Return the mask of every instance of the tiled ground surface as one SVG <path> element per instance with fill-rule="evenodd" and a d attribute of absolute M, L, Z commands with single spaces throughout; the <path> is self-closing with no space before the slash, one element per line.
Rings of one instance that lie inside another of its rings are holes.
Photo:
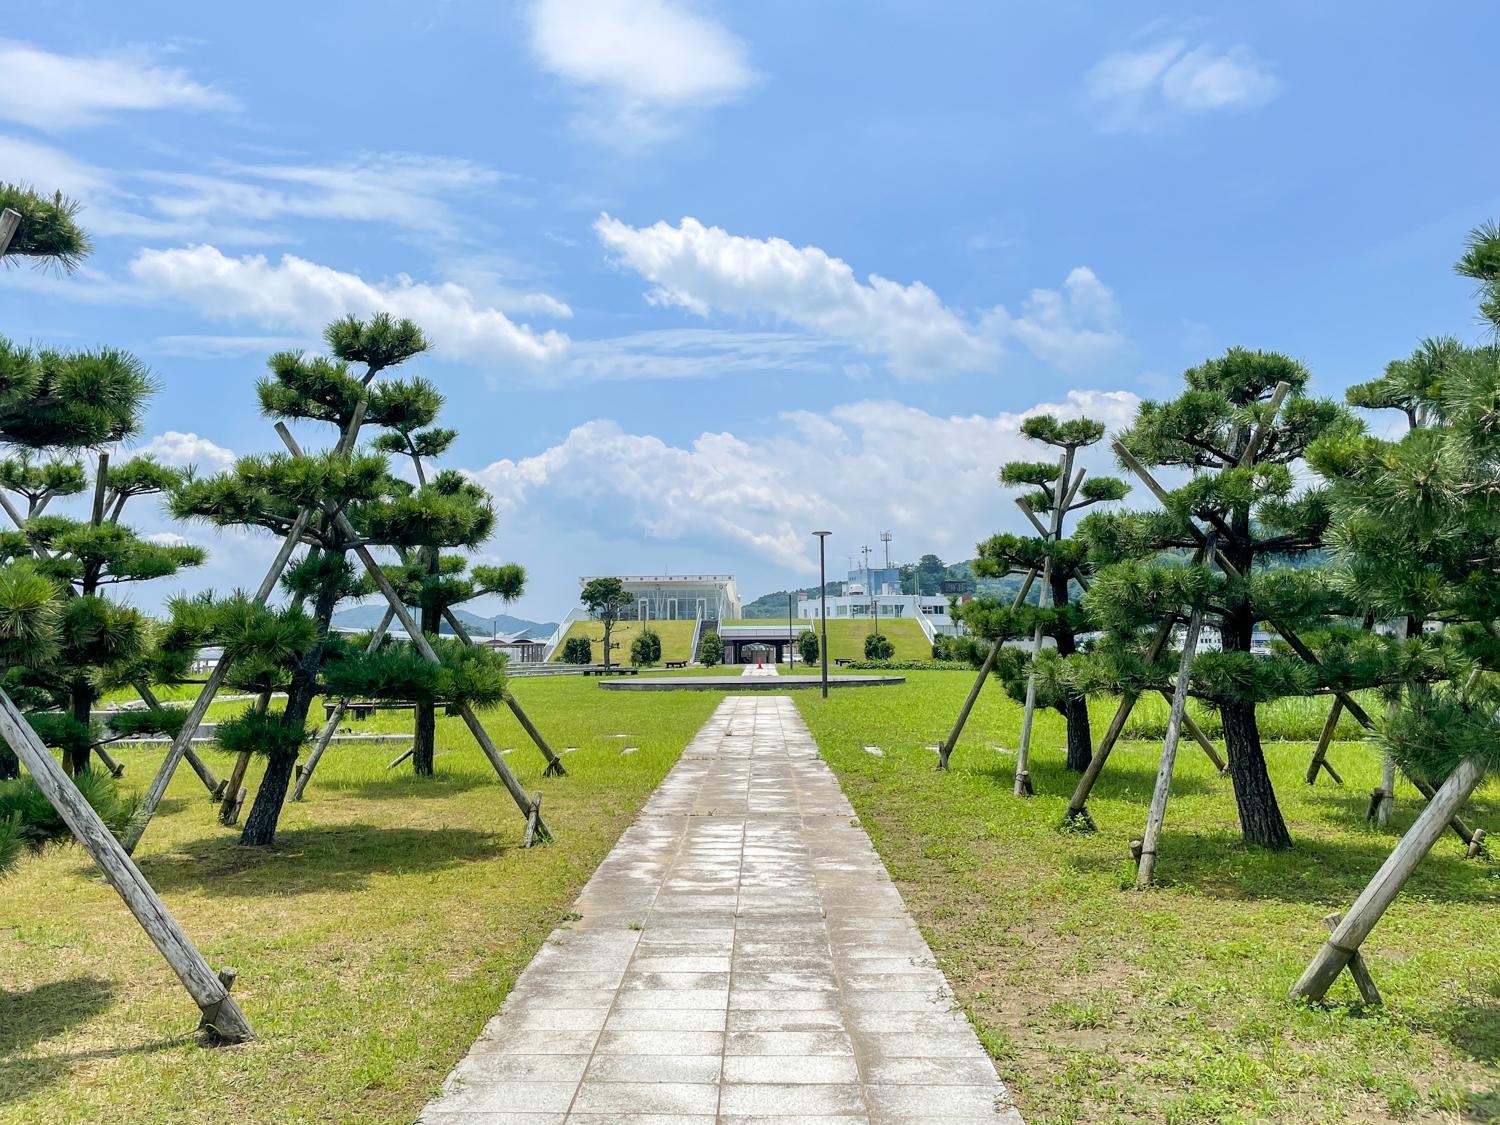
<path fill-rule="evenodd" d="M 555 932 L 422 1118 L 422 1125 L 552 1125 L 564 1122 L 633 1125 L 851 1125 L 1020 1123 L 1015 1110 L 877 856 L 788 697 L 726 698 L 592 878 L 575 906 L 582 918 Z"/>

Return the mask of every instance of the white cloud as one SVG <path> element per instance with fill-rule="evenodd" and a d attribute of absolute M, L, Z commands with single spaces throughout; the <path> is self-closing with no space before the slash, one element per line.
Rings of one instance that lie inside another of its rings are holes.
<path fill-rule="evenodd" d="M 595 420 L 576 427 L 559 443 L 531 457 L 496 461 L 472 475 L 495 495 L 500 511 L 509 517 L 533 505 L 545 510 L 548 521 L 576 521 L 628 540 L 703 541 L 727 558 L 748 551 L 765 564 L 808 572 L 817 562 L 809 531 L 824 524 L 842 537 L 871 535 L 875 518 L 905 541 L 965 557 L 978 539 L 1022 519 L 994 477 L 1004 460 L 1038 457 L 1039 446 L 1020 435 L 1020 422 L 1035 413 L 1095 417 L 1115 429 L 1128 423 L 1139 400 L 1130 392 L 1070 392 L 1063 403 L 1039 405 L 1024 413 L 943 417 L 891 401 L 867 401 L 835 408 L 828 413 L 798 412 L 783 415 L 772 434 L 749 440 L 727 432 L 702 434 L 687 446 L 670 445 L 655 436 L 627 433 L 613 421 Z M 1107 457 L 1095 449 L 1084 463 L 1107 467 Z"/>
<path fill-rule="evenodd" d="M 328 322 L 348 313 L 365 316 L 384 311 L 416 321 L 433 340 L 436 353 L 453 358 L 534 366 L 559 360 L 568 349 L 569 337 L 552 330 L 540 333 L 523 324 L 516 324 L 497 308 L 480 304 L 465 287 L 451 283 L 426 284 L 401 274 L 386 283 L 372 283 L 358 276 L 288 254 L 275 263 L 260 255 L 230 258 L 212 245 L 165 250 L 143 249 L 131 262 L 130 271 L 139 282 L 156 292 L 186 302 L 209 318 L 250 321 L 276 331 L 318 333 Z"/>
<path fill-rule="evenodd" d="M 140 49 L 91 55 L 55 54 L 21 41 L 0 38 L 0 117 L 42 129 L 53 130 L 95 124 L 120 111 L 169 109 L 231 109 L 237 104 L 233 98 L 191 78 L 182 69 L 160 65 L 153 53 Z"/>
<path fill-rule="evenodd" d="M 208 163 L 208 171 L 115 170 L 91 165 L 51 146 L 0 134 L 0 166 L 7 178 L 66 193 L 85 205 L 84 221 L 94 233 L 145 238 L 207 239 L 223 245 L 293 241 L 293 234 L 275 225 L 282 220 L 331 220 L 383 224 L 422 235 L 455 238 L 464 234 L 465 224 L 453 206 L 454 199 L 472 197 L 509 179 L 505 174 L 472 161 L 402 152 L 367 153 L 346 161 L 331 163 Z"/>
<path fill-rule="evenodd" d="M 1206 45 L 1192 46 L 1180 39 L 1114 53 L 1101 60 L 1085 78 L 1085 94 L 1100 114 L 1100 125 L 1108 129 L 1150 128 L 1174 116 L 1222 110 L 1255 108 L 1271 101 L 1280 90 L 1280 83 L 1267 66 L 1246 46 L 1237 46 L 1221 51 Z"/>
<path fill-rule="evenodd" d="M 131 452 L 137 455 L 149 455 L 166 465 L 181 467 L 193 466 L 212 471 L 223 471 L 232 466 L 236 458 L 234 452 L 192 432 L 169 430 L 151 438 Z"/>
<path fill-rule="evenodd" d="M 193 542 L 182 535 L 172 532 L 159 532 L 145 536 L 146 540 L 155 544 L 168 547 L 192 546 Z"/>
<path fill-rule="evenodd" d="M 744 43 L 685 0 L 535 0 L 529 11 L 530 47 L 540 66 L 583 91 L 583 125 L 604 138 L 628 143 L 656 140 L 671 133 L 681 112 L 721 105 L 747 88 L 755 80 Z"/>
<path fill-rule="evenodd" d="M 824 339 L 841 341 L 865 354 L 882 358 L 896 376 L 918 377 L 996 369 L 1005 335 L 1011 334 L 1044 361 L 1070 368 L 1083 367 L 1109 353 L 1122 342 L 1117 330 L 1118 310 L 1111 292 L 1085 266 L 1072 271 L 1062 292 L 1034 289 L 1017 318 L 998 306 L 969 318 L 944 304 L 933 290 L 919 281 L 904 285 L 874 274 L 861 282 L 849 264 L 814 246 L 797 247 L 783 239 L 748 239 L 685 217 L 676 227 L 664 222 L 637 229 L 606 214 L 595 222 L 596 233 L 617 262 L 655 285 L 646 298 L 654 304 L 678 306 L 702 317 L 714 312 L 796 326 Z"/>
<path fill-rule="evenodd" d="M 249 355 L 262 355 L 278 351 L 315 346 L 320 342 L 315 334 L 304 336 L 227 335 L 177 335 L 157 337 L 152 343 L 151 351 L 157 354 L 175 357 L 210 360 L 233 358 Z"/>

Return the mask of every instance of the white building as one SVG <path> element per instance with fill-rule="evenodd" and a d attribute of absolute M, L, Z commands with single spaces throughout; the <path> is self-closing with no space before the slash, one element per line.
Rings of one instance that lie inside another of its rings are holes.
<path fill-rule="evenodd" d="M 618 576 L 625 591 L 635 603 L 635 612 L 625 616 L 639 620 L 695 620 L 718 621 L 737 618 L 742 614 L 741 602 L 733 575 L 663 575 L 659 576 Z M 586 576 L 579 579 L 581 587 L 593 580 L 593 576 Z"/>
<path fill-rule="evenodd" d="M 856 583 L 846 584 L 846 594 L 820 599 L 816 594 L 801 599 L 798 606 L 798 616 L 807 621 L 818 621 L 826 599 L 828 619 L 849 619 L 872 620 L 877 616 L 882 619 L 909 618 L 917 620 L 930 638 L 936 634 L 959 635 L 964 630 L 950 615 L 950 600 L 948 596 L 883 593 L 872 596 L 864 592 Z"/>

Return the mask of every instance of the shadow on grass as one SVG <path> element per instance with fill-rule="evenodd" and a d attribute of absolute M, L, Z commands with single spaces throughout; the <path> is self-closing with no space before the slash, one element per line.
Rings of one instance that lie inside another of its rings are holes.
<path fill-rule="evenodd" d="M 1144 790 L 1148 800 L 1155 783 L 1156 768 L 1123 763 L 1115 764 L 1112 759 L 1100 775 L 1090 795 L 1090 800 L 1136 800 Z M 1034 757 L 1027 763 L 1036 794 L 1071 798 L 1081 776 L 1060 762 L 1040 762 Z M 974 760 L 966 765 L 955 757 L 952 764 L 954 772 L 967 774 L 977 779 L 988 779 L 995 785 L 1008 791 L 1013 788 L 1015 777 L 1015 759 L 1013 755 L 1002 757 L 990 756 L 990 761 L 981 764 Z M 1177 773 L 1172 780 L 1172 794 L 1179 797 L 1226 791 L 1232 793 L 1227 778 L 1207 778 L 1192 774 Z"/>
<path fill-rule="evenodd" d="M 1495 979 L 1482 991 L 1467 993 L 1441 1013 L 1435 1021 L 1435 1029 L 1457 1049 L 1470 1057 L 1489 1064 L 1500 1062 L 1500 979 Z M 1488 1096 L 1496 1100 L 1496 1109 L 1500 1111 L 1500 1091 L 1491 1091 Z"/>
<path fill-rule="evenodd" d="M 1235 834 L 1174 831 L 1169 824 L 1163 835 L 1155 875 L 1156 885 L 1164 889 L 1189 888 L 1195 893 L 1221 898 L 1275 900 L 1302 905 L 1312 902 L 1347 904 L 1362 890 L 1389 855 L 1393 842 L 1381 836 L 1362 840 L 1318 840 L 1294 835 L 1294 848 L 1282 852 L 1246 847 Z M 1489 864 L 1470 862 L 1456 855 L 1428 855 L 1413 875 L 1409 891 L 1436 902 L 1472 902 L 1486 899 L 1494 892 Z M 1075 870 L 1097 874 L 1115 874 L 1120 868 L 1120 857 L 1084 855 L 1072 855 L 1067 861 Z"/>
<path fill-rule="evenodd" d="M 234 835 L 204 837 L 181 845 L 168 853 L 150 854 L 137 860 L 142 871 L 157 890 L 165 892 L 192 889 L 218 896 L 281 895 L 362 889 L 370 875 L 394 871 L 406 874 L 433 872 L 496 856 L 510 848 L 498 836 L 467 829 L 390 828 L 360 823 L 278 831 L 276 845 L 270 849 L 240 847 Z"/>
<path fill-rule="evenodd" d="M 110 1006 L 117 990 L 113 982 L 90 976 L 80 976 L 37 986 L 26 991 L 12 992 L 0 988 L 0 1059 L 19 1053 L 100 1013 Z"/>

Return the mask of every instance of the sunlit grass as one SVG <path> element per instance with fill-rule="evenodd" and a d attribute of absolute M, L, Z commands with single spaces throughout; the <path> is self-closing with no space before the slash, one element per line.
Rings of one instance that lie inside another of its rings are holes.
<path fill-rule="evenodd" d="M 1500 1115 L 1500 883 L 1491 861 L 1464 861 L 1456 837 L 1445 836 L 1367 943 L 1366 954 L 1389 1007 L 1362 1012 L 1347 976 L 1336 985 L 1329 1010 L 1305 1008 L 1286 1000 L 1286 992 L 1327 932 L 1321 917 L 1348 906 L 1415 815 L 1422 799 L 1403 780 L 1391 829 L 1372 829 L 1363 815 L 1380 763 L 1361 743 L 1335 743 L 1331 756 L 1347 785 L 1302 782 L 1311 743 L 1266 741 L 1267 755 L 1296 847 L 1286 854 L 1247 851 L 1240 842 L 1231 788 L 1199 751 L 1183 743 L 1153 892 L 1135 892 L 1126 842 L 1143 828 L 1160 746 L 1155 742 L 1127 742 L 1117 750 L 1088 806 L 1100 829 L 1092 834 L 1061 832 L 1058 826 L 1076 777 L 1062 765 L 1062 723 L 1052 713 L 1040 716 L 1030 767 L 1038 795 L 1028 801 L 1010 796 L 1021 711 L 992 686 L 984 692 L 947 775 L 937 773 L 931 746 L 944 735 L 972 678 L 966 673 L 919 672 L 900 688 L 793 696 L 1031 1123 L 1172 1122 L 1485 1121 Z M 1470 823 L 1496 825 L 1493 789 L 1469 804 Z M 1092 715 L 1097 736 L 1114 708 L 1096 703 Z"/>
<path fill-rule="evenodd" d="M 27 859 L 0 889 L 0 1122 L 410 1122 L 479 1030 L 597 864 L 721 697 L 694 693 L 640 696 L 602 692 L 595 681 L 569 677 L 515 682 L 517 694 L 571 770 L 567 779 L 542 779 L 543 760 L 506 710 L 485 714 L 487 724 L 528 791 L 541 791 L 557 843 L 521 851 L 522 819 L 457 718 L 440 718 L 436 778 L 420 779 L 384 766 L 402 747 L 396 744 L 339 744 L 330 749 L 303 803 L 288 805 L 274 851 L 241 849 L 236 830 L 219 827 L 198 780 L 184 766 L 137 854 L 140 866 L 213 965 L 238 968 L 237 995 L 260 1037 L 243 1047 L 204 1049 L 193 1035 L 198 1012 L 120 902 L 75 846 L 59 846 Z M 144 786 L 162 756 L 159 749 L 121 750 L 129 786 Z M 410 712 L 389 712 L 349 727 L 361 731 L 410 730 Z M 231 768 L 229 755 L 209 750 L 204 756 L 222 777 Z"/>

